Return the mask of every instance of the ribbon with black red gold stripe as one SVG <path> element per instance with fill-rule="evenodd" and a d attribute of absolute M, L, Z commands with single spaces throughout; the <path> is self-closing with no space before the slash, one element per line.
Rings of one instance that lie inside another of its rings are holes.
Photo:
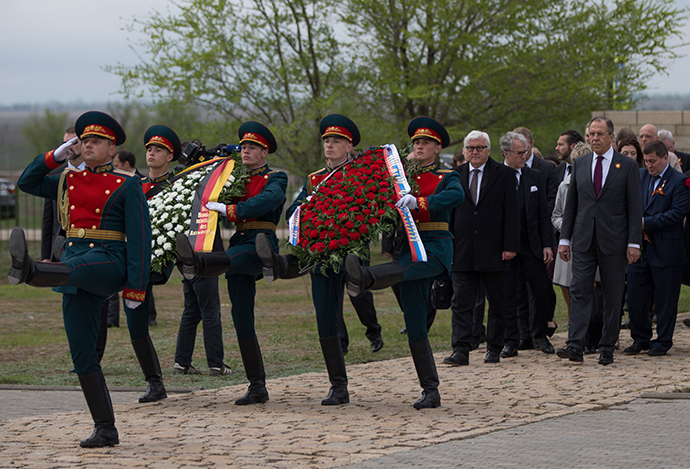
<path fill-rule="evenodd" d="M 197 188 L 192 205 L 190 227 L 188 236 L 190 243 L 197 252 L 212 252 L 218 223 L 218 219 L 219 213 L 206 207 L 207 202 L 211 201 L 216 202 L 226 182 L 230 176 L 234 168 L 235 162 L 232 158 L 228 158 L 221 162 L 206 175 Z"/>
<path fill-rule="evenodd" d="M 384 156 L 388 171 L 395 181 L 394 188 L 398 199 L 404 195 L 409 194 L 411 190 L 410 186 L 405 175 L 404 167 L 401 160 L 396 146 L 392 144 L 384 145 Z M 427 262 L 427 254 L 410 210 L 406 207 L 396 208 L 401 217 L 407 236 L 413 262 Z"/>

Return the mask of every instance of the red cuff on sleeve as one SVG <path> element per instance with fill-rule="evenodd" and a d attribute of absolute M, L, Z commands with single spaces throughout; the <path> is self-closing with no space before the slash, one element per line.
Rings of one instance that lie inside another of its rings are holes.
<path fill-rule="evenodd" d="M 237 219 L 237 214 L 236 209 L 237 211 L 237 206 L 235 205 L 228 205 L 227 208 L 227 217 L 229 222 L 235 222 Z"/>
<path fill-rule="evenodd" d="M 146 292 L 142 291 L 132 290 L 128 288 L 125 288 L 122 295 L 123 298 L 142 302 L 145 301 Z"/>
<path fill-rule="evenodd" d="M 44 161 L 46 164 L 51 170 L 59 167 L 65 162 L 58 162 L 53 158 L 54 150 L 51 150 L 44 155 Z"/>

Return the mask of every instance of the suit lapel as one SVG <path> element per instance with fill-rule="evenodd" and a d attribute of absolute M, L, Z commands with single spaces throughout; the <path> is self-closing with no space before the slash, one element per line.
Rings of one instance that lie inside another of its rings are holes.
<path fill-rule="evenodd" d="M 483 176 L 478 199 L 477 206 L 482 201 L 491 186 L 496 180 L 498 176 L 498 172 L 495 166 L 499 163 L 495 163 L 490 157 L 486 164 Z"/>
<path fill-rule="evenodd" d="M 578 163 L 574 167 L 579 169 L 577 176 L 578 190 L 583 186 L 592 199 L 596 199 L 592 175 L 592 163 L 594 155 L 592 152 L 577 159 L 574 163 Z M 584 178 L 581 181 L 580 178 Z"/>

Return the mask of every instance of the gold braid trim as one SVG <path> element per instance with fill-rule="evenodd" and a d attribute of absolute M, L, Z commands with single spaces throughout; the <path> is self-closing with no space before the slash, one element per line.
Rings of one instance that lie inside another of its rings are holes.
<path fill-rule="evenodd" d="M 61 225 L 63 230 L 67 231 L 70 227 L 69 214 L 69 197 L 68 192 L 65 188 L 65 179 L 68 172 L 70 172 L 69 168 L 65 168 L 60 175 L 58 187 L 57 202 L 57 211 L 58 221 Z"/>

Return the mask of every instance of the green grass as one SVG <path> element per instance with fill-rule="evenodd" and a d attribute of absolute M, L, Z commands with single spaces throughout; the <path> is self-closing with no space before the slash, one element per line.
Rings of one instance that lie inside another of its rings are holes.
<path fill-rule="evenodd" d="M 67 372 L 72 366 L 62 320 L 60 295 L 49 290 L 24 286 L 9 286 L 4 278 L 0 288 L 0 297 L 3 305 L 0 312 L 0 384 L 79 385 L 76 376 Z M 308 277 L 270 283 L 263 281 L 257 282 L 256 327 L 269 379 L 324 369 L 318 337 Z M 230 305 L 224 279 L 220 282 L 225 360 L 236 372 L 231 376 L 219 377 L 177 375 L 172 373 L 177 332 L 183 307 L 181 278 L 176 271 L 168 284 L 154 287 L 159 324 L 151 329 L 151 335 L 159 355 L 167 385 L 207 389 L 229 384 L 246 383 L 230 313 Z M 371 353 L 364 330 L 346 296 L 344 312 L 350 338 L 350 347 L 345 363 L 354 364 L 409 356 L 407 336 L 399 333 L 404 321 L 392 291 L 388 289 L 374 292 L 378 318 L 383 330 L 384 348 L 376 354 Z M 102 365 L 110 385 L 145 385 L 130 343 L 125 318 L 121 311 L 121 327 L 109 329 L 108 343 Z M 439 310 L 429 336 L 433 351 L 450 351 L 451 310 Z M 207 371 L 201 325 L 198 330 L 193 363 L 200 370 Z M 566 309 L 560 291 L 556 286 L 558 302 L 556 316 L 561 332 L 566 326 Z M 690 289 L 683 287 L 679 304 L 679 311 L 690 311 Z M 384 258 L 375 255 L 374 263 L 384 262 Z"/>

